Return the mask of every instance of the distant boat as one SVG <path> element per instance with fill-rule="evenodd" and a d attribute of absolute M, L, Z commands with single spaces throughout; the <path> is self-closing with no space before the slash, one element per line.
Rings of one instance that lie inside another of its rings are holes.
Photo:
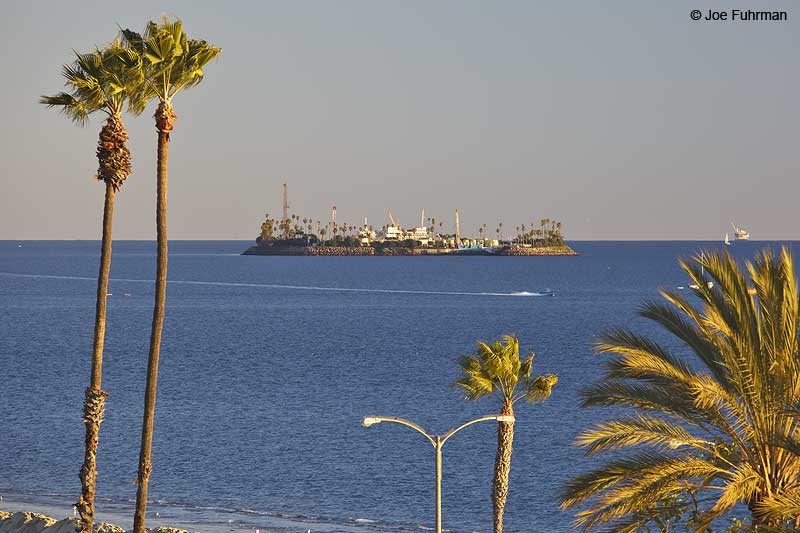
<path fill-rule="evenodd" d="M 727 246 L 731 246 L 732 244 L 733 243 L 729 240 L 729 236 L 727 232 L 725 235 L 724 242 L 724 244 Z"/>
<path fill-rule="evenodd" d="M 698 290 L 700 289 L 699 285 L 695 284 L 691 284 L 687 286 L 691 289 Z M 707 284 L 708 289 L 713 288 L 714 284 L 713 281 L 707 281 L 706 286 Z M 704 278 L 704 267 L 701 266 L 701 272 Z"/>
<path fill-rule="evenodd" d="M 742 228 L 737 227 L 733 222 L 731 224 L 734 230 L 734 234 L 735 240 L 749 240 L 750 236 L 749 232 Z"/>

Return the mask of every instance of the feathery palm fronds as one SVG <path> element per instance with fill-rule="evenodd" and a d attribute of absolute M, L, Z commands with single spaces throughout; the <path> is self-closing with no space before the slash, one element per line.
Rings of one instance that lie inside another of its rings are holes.
<path fill-rule="evenodd" d="M 645 525 L 648 516 L 636 514 L 691 490 L 710 499 L 710 504 L 700 510 L 694 526 L 700 530 L 741 502 L 750 508 L 753 525 L 775 527 L 797 514 L 800 489 L 800 462 L 796 408 L 800 399 L 798 332 L 800 303 L 791 255 L 785 248 L 777 255 L 765 249 L 743 270 L 728 253 L 700 253 L 691 261 L 680 264 L 693 280 L 699 305 L 678 292 L 662 291 L 666 303 L 655 302 L 644 305 L 639 313 L 678 339 L 694 357 L 679 354 L 629 330 L 617 330 L 604 334 L 597 348 L 600 353 L 611 354 L 603 380 L 583 390 L 584 406 L 623 406 L 633 411 L 581 433 L 577 442 L 591 454 L 612 450 L 623 450 L 623 456 L 571 481 L 562 492 L 562 507 L 584 506 L 577 514 L 576 525 L 587 530 L 603 524 L 629 532 Z M 646 448 L 650 451 L 624 455 L 630 448 Z M 706 275 L 715 283 L 709 288 Z"/>
<path fill-rule="evenodd" d="M 462 371 L 462 377 L 453 384 L 463 390 L 465 399 L 471 400 L 494 394 L 498 395 L 504 403 L 513 404 L 524 398 L 532 402 L 546 400 L 557 381 L 556 375 L 537 376 L 531 379 L 534 354 L 532 353 L 524 360 L 520 359 L 518 338 L 511 336 L 505 336 L 502 342 L 496 341 L 491 344 L 481 341 L 477 342 L 476 353 L 460 357 L 458 361 Z"/>
<path fill-rule="evenodd" d="M 39 102 L 50 107 L 59 107 L 68 118 L 82 125 L 91 113 L 102 111 L 109 115 L 123 113 L 126 102 L 133 113 L 138 115 L 145 102 L 140 98 L 145 85 L 142 58 L 135 50 L 125 47 L 118 39 L 102 49 L 98 48 L 88 53 L 75 53 L 76 59 L 71 63 L 63 66 L 62 73 L 70 90 L 51 96 L 42 95 Z"/>

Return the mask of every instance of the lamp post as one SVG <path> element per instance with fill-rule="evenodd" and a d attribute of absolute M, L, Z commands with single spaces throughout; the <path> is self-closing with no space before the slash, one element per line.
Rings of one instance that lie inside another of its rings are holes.
<path fill-rule="evenodd" d="M 436 509 L 436 525 L 435 529 L 436 533 L 442 533 L 441 506 L 442 459 L 442 448 L 447 440 L 455 434 L 466 427 L 482 421 L 515 422 L 514 416 L 508 415 L 488 415 L 467 422 L 449 431 L 443 435 L 430 435 L 423 428 L 416 424 L 405 419 L 394 417 L 388 417 L 368 416 L 363 418 L 362 425 L 368 427 L 383 422 L 392 422 L 407 426 L 415 430 L 424 436 L 435 447 L 436 461 L 436 483 L 435 487 Z"/>

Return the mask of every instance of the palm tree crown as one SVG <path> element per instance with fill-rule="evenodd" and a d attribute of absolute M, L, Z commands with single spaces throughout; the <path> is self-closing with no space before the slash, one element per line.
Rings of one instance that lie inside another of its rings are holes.
<path fill-rule="evenodd" d="M 511 336 L 506 336 L 503 343 L 497 340 L 491 344 L 482 341 L 477 343 L 476 353 L 459 358 L 459 364 L 462 370 L 462 377 L 453 384 L 463 389 L 465 399 L 471 400 L 492 395 L 498 395 L 504 404 L 512 405 L 524 397 L 529 402 L 539 402 L 545 400 L 558 380 L 556 375 L 537 376 L 531 379 L 534 354 L 530 354 L 524 361 L 520 359 L 518 338 Z"/>
<path fill-rule="evenodd" d="M 122 31 L 123 38 L 130 47 L 140 52 L 144 60 L 144 68 L 147 81 L 142 87 L 144 98 L 156 97 L 161 101 L 155 116 L 159 131 L 170 132 L 176 117 L 170 101 L 179 93 L 200 83 L 204 76 L 203 67 L 221 53 L 221 48 L 213 46 L 203 40 L 189 39 L 183 29 L 181 20 L 171 21 L 165 17 L 160 25 L 150 20 L 143 35 L 126 29 Z"/>
<path fill-rule="evenodd" d="M 575 522 L 585 530 L 608 523 L 614 531 L 633 531 L 678 506 L 692 506 L 692 528 L 702 529 L 740 502 L 749 507 L 754 525 L 776 526 L 800 507 L 800 446 L 796 445 L 800 427 L 795 416 L 800 398 L 800 360 L 798 356 L 798 289 L 791 256 L 785 248 L 777 256 L 765 249 L 744 271 L 727 252 L 700 253 L 690 262 L 680 262 L 695 284 L 698 303 L 691 296 L 671 290 L 661 292 L 666 302 L 647 303 L 640 313 L 680 341 L 668 347 L 625 329 L 604 334 L 597 351 L 612 354 L 603 380 L 584 391 L 584 406 L 623 406 L 633 410 L 582 433 L 577 442 L 591 454 L 607 450 L 622 450 L 614 460 L 571 481 L 563 492 L 563 507 L 584 505 Z M 646 451 L 634 452 L 627 449 L 647 447 Z M 679 349 L 689 351 L 686 355 L 675 352 Z M 706 273 L 714 283 L 709 287 Z"/>
<path fill-rule="evenodd" d="M 119 40 L 115 40 L 105 48 L 83 54 L 75 52 L 76 60 L 72 63 L 63 66 L 62 73 L 71 92 L 62 92 L 52 96 L 42 96 L 39 102 L 52 107 L 59 107 L 66 116 L 83 126 L 89 114 L 98 111 L 103 111 L 110 115 L 123 113 L 126 102 L 134 113 L 139 114 L 144 108 L 144 101 L 135 97 L 143 87 L 144 77 L 141 58 L 135 51 L 123 46 Z"/>
<path fill-rule="evenodd" d="M 134 114 L 142 113 L 145 106 L 143 62 L 139 54 L 116 40 L 104 48 L 85 54 L 76 53 L 76 59 L 73 63 L 64 65 L 62 73 L 71 92 L 62 92 L 52 96 L 42 96 L 39 102 L 50 107 L 58 107 L 68 118 L 81 125 L 85 124 L 90 114 L 99 111 L 106 113 L 108 118 L 100 134 L 97 151 L 99 165 L 97 179 L 111 184 L 117 191 L 131 172 L 130 154 L 126 144 L 128 136 L 120 117 L 126 106 Z"/>

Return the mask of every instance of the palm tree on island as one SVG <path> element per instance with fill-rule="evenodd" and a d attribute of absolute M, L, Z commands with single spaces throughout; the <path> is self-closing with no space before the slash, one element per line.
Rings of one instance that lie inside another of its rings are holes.
<path fill-rule="evenodd" d="M 520 359 L 518 339 L 514 336 L 505 336 L 502 341 L 496 341 L 490 344 L 481 341 L 477 343 L 476 352 L 459 358 L 458 362 L 462 371 L 462 376 L 452 385 L 461 388 L 465 399 L 474 400 L 488 396 L 496 396 L 501 402 L 500 415 L 514 415 L 513 405 L 523 398 L 530 403 L 539 403 L 547 399 L 559 379 L 553 374 L 531 377 L 534 354 L 530 353 L 524 361 Z M 494 533 L 502 533 L 504 509 L 507 498 L 511 457 L 514 433 L 514 422 L 498 422 L 498 444 L 494 472 L 492 494 L 494 517 Z"/>
<path fill-rule="evenodd" d="M 129 111 L 138 114 L 144 109 L 144 101 L 137 97 L 144 79 L 141 58 L 115 41 L 102 50 L 98 49 L 86 54 L 76 53 L 76 61 L 64 66 L 62 72 L 70 91 L 40 98 L 40 103 L 58 108 L 69 118 L 81 125 L 85 124 L 90 114 L 100 111 L 108 116 L 100 132 L 96 153 L 99 167 L 95 178 L 105 183 L 101 252 L 97 285 L 91 373 L 89 386 L 85 392 L 83 415 L 85 427 L 85 458 L 80 471 L 81 497 L 75 506 L 80 514 L 78 529 L 84 533 L 91 533 L 94 521 L 94 504 L 97 472 L 96 461 L 100 426 L 103 419 L 105 402 L 109 392 L 102 389 L 102 368 L 105 332 L 107 295 L 112 249 L 112 229 L 115 195 L 132 171 L 130 152 L 127 146 L 128 135 L 121 117 L 127 103 Z"/>
<path fill-rule="evenodd" d="M 691 295 L 668 289 L 660 293 L 667 302 L 652 302 L 644 305 L 639 313 L 675 339 L 666 346 L 624 328 L 603 335 L 597 351 L 612 355 L 603 379 L 583 391 L 584 406 L 621 406 L 628 411 L 586 431 L 577 438 L 589 455 L 613 449 L 616 457 L 603 465 L 573 479 L 563 490 L 563 508 L 582 506 L 575 523 L 584 530 L 602 526 L 615 531 L 635 531 L 673 516 L 686 516 L 685 528 L 704 532 L 712 522 L 739 504 L 747 505 L 753 529 L 774 531 L 796 520 L 800 509 L 800 359 L 798 335 L 800 301 L 792 258 L 786 247 L 777 255 L 765 249 L 743 270 L 727 252 L 701 253 L 681 265 L 697 288 Z"/>
<path fill-rule="evenodd" d="M 220 54 L 221 49 L 201 40 L 189 39 L 184 31 L 180 20 L 171 21 L 164 17 L 161 24 L 149 22 L 143 35 L 124 29 L 122 34 L 129 46 L 139 52 L 144 59 L 144 65 L 147 82 L 144 93 L 148 97 L 156 97 L 159 103 L 154 116 L 158 135 L 157 164 L 157 201 L 156 210 L 157 232 L 157 266 L 154 309 L 149 350 L 140 455 L 137 480 L 138 485 L 134 526 L 135 533 L 144 533 L 144 528 L 149 478 L 151 470 L 151 452 L 159 359 L 166 293 L 168 244 L 166 219 L 167 214 L 168 158 L 170 135 L 177 117 L 171 101 L 177 94 L 200 83 L 204 76 L 203 67 Z"/>

